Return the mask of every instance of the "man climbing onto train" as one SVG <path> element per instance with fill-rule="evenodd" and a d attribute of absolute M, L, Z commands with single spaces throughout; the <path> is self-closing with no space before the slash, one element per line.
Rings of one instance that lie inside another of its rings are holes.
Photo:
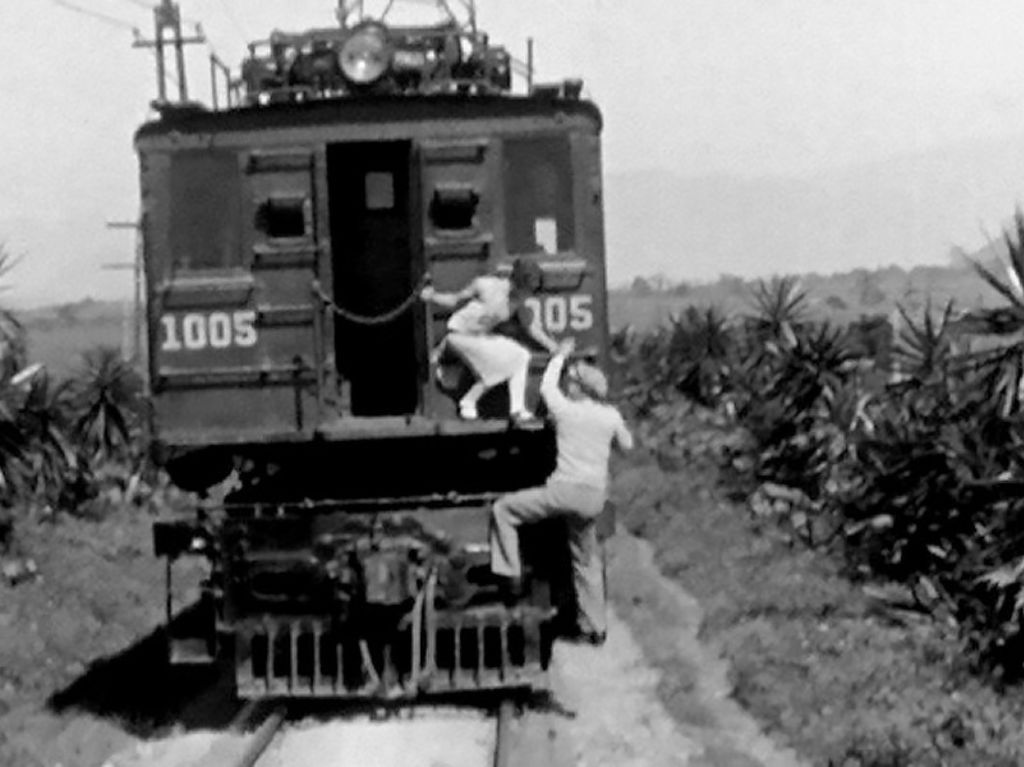
<path fill-rule="evenodd" d="M 550 360 L 543 377 L 540 392 L 556 430 L 557 464 L 545 485 L 504 495 L 495 502 L 492 512 L 490 534 L 491 567 L 494 574 L 504 579 L 506 592 L 513 597 L 522 590 L 518 526 L 556 516 L 564 516 L 568 522 L 573 578 L 577 599 L 577 639 L 596 645 L 603 644 L 606 637 L 605 600 L 603 569 L 596 532 L 596 520 L 607 500 L 610 452 L 613 445 L 627 451 L 633 447 L 633 438 L 618 410 L 606 401 L 608 388 L 606 378 L 598 368 L 582 362 L 572 363 L 565 372 L 565 394 L 561 390 L 560 381 L 567 357 L 573 351 L 574 343 L 567 340 Z"/>
<path fill-rule="evenodd" d="M 448 333 L 433 354 L 433 362 L 438 365 L 446 350 L 450 350 L 463 360 L 474 376 L 474 383 L 459 401 L 459 414 L 463 419 L 472 420 L 478 418 L 477 403 L 489 389 L 506 382 L 509 390 L 510 419 L 517 422 L 531 420 L 533 416 L 526 408 L 525 396 L 531 353 L 521 342 L 500 332 L 503 325 L 517 324 L 530 340 L 553 354 L 559 346 L 542 328 L 539 320 L 524 302 L 540 287 L 540 272 L 535 262 L 517 258 L 508 277 L 496 273 L 477 277 L 461 291 L 450 293 L 437 292 L 432 286 L 425 287 L 420 294 L 422 299 L 440 306 L 456 310 L 449 319 L 447 326 Z"/>

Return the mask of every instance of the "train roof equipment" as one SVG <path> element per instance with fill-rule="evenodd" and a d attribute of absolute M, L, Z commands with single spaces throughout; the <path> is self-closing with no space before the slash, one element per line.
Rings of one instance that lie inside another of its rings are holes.
<path fill-rule="evenodd" d="M 553 83 L 534 83 L 533 40 L 528 39 L 526 61 L 513 57 L 506 47 L 492 43 L 488 34 L 479 29 L 474 0 L 431 0 L 441 18 L 433 24 L 389 24 L 388 17 L 403 0 L 390 0 L 378 17 L 366 14 L 363 0 L 339 0 L 336 16 L 339 25 L 291 32 L 274 29 L 267 38 L 251 42 L 237 74 L 215 54 L 209 54 L 213 111 L 330 99 L 350 99 L 371 96 L 426 96 L 430 95 L 513 96 L 515 74 L 525 81 L 524 95 L 534 98 L 580 100 L 583 80 L 572 78 Z M 136 40 L 136 47 L 156 47 L 158 98 L 152 105 L 160 112 L 205 110 L 204 106 L 188 99 L 182 50 L 184 44 L 204 41 L 200 27 L 192 38 L 182 37 L 180 10 L 169 0 L 155 8 L 156 34 L 153 41 Z M 179 99 L 173 102 L 166 94 L 164 46 L 173 46 L 178 56 Z"/>

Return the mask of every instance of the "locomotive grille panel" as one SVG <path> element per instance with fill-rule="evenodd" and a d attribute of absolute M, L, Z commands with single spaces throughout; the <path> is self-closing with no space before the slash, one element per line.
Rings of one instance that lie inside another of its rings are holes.
<path fill-rule="evenodd" d="M 330 620 L 321 618 L 268 618 L 239 627 L 235 634 L 236 684 L 241 697 L 328 697 L 337 698 L 412 697 L 425 693 L 454 692 L 531 686 L 544 682 L 550 654 L 550 611 L 522 608 L 516 610 L 437 614 L 433 632 L 421 631 L 419 643 L 416 647 L 411 626 L 385 641 L 364 638 L 332 627 Z"/>

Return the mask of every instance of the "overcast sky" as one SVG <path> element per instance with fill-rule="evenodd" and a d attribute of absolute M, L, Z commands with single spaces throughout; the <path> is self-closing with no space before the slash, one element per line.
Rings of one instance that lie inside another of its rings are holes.
<path fill-rule="evenodd" d="M 1024 4 L 1018 0 L 587 0 L 479 0 L 479 20 L 495 39 L 522 56 L 528 35 L 534 36 L 540 79 L 580 75 L 606 117 L 605 161 L 608 172 L 659 167 L 685 177 L 713 174 L 806 176 L 834 167 L 863 163 L 985 138 L 1024 135 Z M 131 235 L 104 230 L 105 220 L 133 218 L 138 210 L 137 169 L 130 140 L 156 90 L 151 54 L 131 48 L 133 24 L 149 36 L 152 20 L 143 0 L 69 0 L 127 24 L 121 28 L 61 7 L 53 0 L 1 0 L 0 47 L 5 56 L 0 129 L 0 239 L 26 257 L 15 275 L 19 294 L 26 298 L 124 295 L 128 290 L 128 274 L 102 271 L 101 264 L 131 257 Z M 264 37 L 274 27 L 294 30 L 333 23 L 332 0 L 180 0 L 184 16 L 200 21 L 221 58 L 238 63 L 245 38 Z M 204 50 L 193 47 L 191 78 L 194 94 L 209 98 Z M 613 275 L 629 271 L 610 254 Z"/>

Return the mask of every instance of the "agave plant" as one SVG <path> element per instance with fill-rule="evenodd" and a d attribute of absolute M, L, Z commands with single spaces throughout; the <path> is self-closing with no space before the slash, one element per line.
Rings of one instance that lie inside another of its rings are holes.
<path fill-rule="evenodd" d="M 900 367 L 898 371 L 917 383 L 933 380 L 938 376 L 946 376 L 950 371 L 950 366 L 954 356 L 950 329 L 954 311 L 954 301 L 948 301 L 937 319 L 933 314 L 930 296 L 926 301 L 920 321 L 915 321 L 902 303 L 896 306 L 901 320 L 892 349 L 893 362 Z"/>
<path fill-rule="evenodd" d="M 31 444 L 25 433 L 19 420 L 19 411 L 21 394 L 6 381 L 0 381 L 0 496 L 7 500 L 26 491 L 30 483 L 32 475 Z"/>
<path fill-rule="evenodd" d="M 735 345 L 728 318 L 714 307 L 700 308 L 690 306 L 680 315 L 672 316 L 667 348 L 669 365 L 668 373 L 676 390 L 704 406 L 714 406 L 723 392 L 730 375 L 731 356 Z"/>
<path fill-rule="evenodd" d="M 735 377 L 735 387 L 744 394 L 737 398 L 738 415 L 760 446 L 757 471 L 759 477 L 799 488 L 813 498 L 820 495 L 831 469 L 842 435 L 840 424 L 845 417 L 840 411 L 849 409 L 846 391 L 855 363 L 842 331 L 823 323 L 798 326 L 798 332 L 785 323 L 778 339 L 770 340 L 744 360 Z M 848 416 L 852 422 L 854 409 Z"/>
<path fill-rule="evenodd" d="M 807 320 L 808 298 L 806 291 L 801 289 L 798 278 L 791 276 L 777 277 L 767 282 L 763 280 L 759 281 L 753 292 L 753 303 L 754 313 L 747 318 L 747 329 L 758 339 L 778 338 L 781 334 L 799 329 Z"/>
<path fill-rule="evenodd" d="M 71 505 L 77 500 L 74 488 L 82 481 L 84 468 L 71 438 L 72 416 L 74 404 L 71 381 L 54 382 L 46 373 L 32 377 L 18 414 L 18 423 L 23 437 L 30 447 L 27 457 L 32 469 L 33 485 L 32 490 L 35 496 L 57 506 Z"/>
<path fill-rule="evenodd" d="M 136 415 L 140 404 L 141 382 L 137 373 L 115 348 L 103 347 L 84 354 L 84 366 L 74 386 L 78 415 L 74 428 L 92 461 L 100 462 L 129 457 L 132 445 L 132 434 L 137 422 Z"/>
<path fill-rule="evenodd" d="M 23 431 L 19 413 L 24 397 L 24 389 L 12 380 L 25 365 L 27 345 L 25 331 L 15 314 L 0 305 L 0 495 L 9 498 L 24 491 L 32 476 L 30 455 L 31 443 Z M 0 242 L 0 280 L 6 278 L 18 262 Z M 6 290 L 9 286 L 0 284 L 0 291 Z"/>
<path fill-rule="evenodd" d="M 27 355 L 26 335 L 23 327 L 15 314 L 6 308 L 0 306 L 0 375 L 5 380 L 11 377 L 24 366 Z M 0 280 L 5 279 L 17 264 L 18 260 L 0 243 Z M 0 284 L 0 291 L 6 291 L 9 286 Z"/>
<path fill-rule="evenodd" d="M 998 339 L 991 348 L 972 354 L 972 367 L 983 374 L 990 394 L 1001 402 L 1003 413 L 1009 415 L 1020 412 L 1024 391 L 1024 340 L 1020 337 L 1024 328 L 1024 212 L 1019 207 L 1015 210 L 1012 230 L 1003 231 L 1003 240 L 1006 247 L 1007 257 L 1003 277 L 979 261 L 972 260 L 972 265 L 977 274 L 1007 302 L 1004 306 L 991 309 L 977 308 L 967 313 L 962 324 L 966 333 Z"/>

